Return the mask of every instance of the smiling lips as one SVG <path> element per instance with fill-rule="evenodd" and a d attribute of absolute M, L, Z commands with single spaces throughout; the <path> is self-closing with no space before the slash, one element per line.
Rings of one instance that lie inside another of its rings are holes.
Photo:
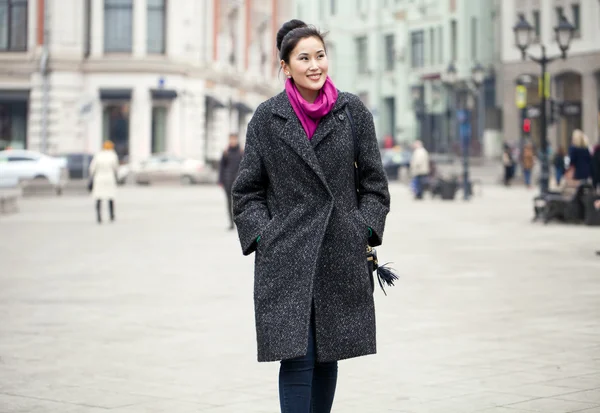
<path fill-rule="evenodd" d="M 314 74 L 308 75 L 308 78 L 314 81 L 319 81 L 321 77 L 321 73 L 317 73 L 319 74 Z"/>

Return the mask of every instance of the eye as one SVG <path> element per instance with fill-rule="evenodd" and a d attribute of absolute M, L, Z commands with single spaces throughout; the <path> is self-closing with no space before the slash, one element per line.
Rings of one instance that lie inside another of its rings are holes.
<path fill-rule="evenodd" d="M 308 57 L 304 56 L 299 59 L 301 60 L 308 60 Z"/>

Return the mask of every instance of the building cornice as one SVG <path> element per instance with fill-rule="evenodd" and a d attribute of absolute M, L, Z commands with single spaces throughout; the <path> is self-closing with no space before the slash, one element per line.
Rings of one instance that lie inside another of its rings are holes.
<path fill-rule="evenodd" d="M 179 61 L 170 59 L 165 56 L 150 56 L 144 59 L 134 58 L 128 55 L 109 55 L 98 58 L 83 59 L 77 55 L 55 55 L 50 57 L 49 66 L 49 72 L 80 72 L 84 74 L 100 73 L 111 74 L 154 74 L 164 76 L 172 75 L 209 81 L 214 83 L 244 90 L 262 95 L 273 95 L 279 92 L 281 88 L 277 79 L 269 79 L 252 72 L 241 72 L 230 66 L 217 62 L 199 62 Z M 35 53 L 5 53 L 0 55 L 0 76 L 26 78 L 39 71 L 39 59 Z"/>

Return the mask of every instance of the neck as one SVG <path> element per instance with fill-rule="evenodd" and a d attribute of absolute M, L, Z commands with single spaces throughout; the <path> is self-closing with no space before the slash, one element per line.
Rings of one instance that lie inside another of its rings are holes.
<path fill-rule="evenodd" d="M 299 92 L 303 99 L 307 101 L 309 103 L 314 103 L 319 93 L 319 91 L 312 90 L 301 87 L 297 85 L 296 86 Z"/>

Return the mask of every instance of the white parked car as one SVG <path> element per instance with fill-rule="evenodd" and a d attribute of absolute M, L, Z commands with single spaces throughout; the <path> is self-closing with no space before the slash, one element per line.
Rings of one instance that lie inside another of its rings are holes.
<path fill-rule="evenodd" d="M 215 183 L 217 179 L 217 172 L 206 166 L 202 161 L 184 158 L 172 155 L 161 154 L 159 155 L 154 155 L 140 162 L 128 165 L 128 173 L 133 174 L 136 184 L 147 184 L 167 182 L 179 182 L 185 185 L 204 183 Z"/>
<path fill-rule="evenodd" d="M 11 149 L 9 150 L 0 151 L 0 186 L 11 187 L 17 186 L 24 181 L 36 179 L 42 179 L 46 180 L 56 189 L 57 193 L 61 193 L 68 180 L 67 159 L 55 157 L 32 151 Z"/>

